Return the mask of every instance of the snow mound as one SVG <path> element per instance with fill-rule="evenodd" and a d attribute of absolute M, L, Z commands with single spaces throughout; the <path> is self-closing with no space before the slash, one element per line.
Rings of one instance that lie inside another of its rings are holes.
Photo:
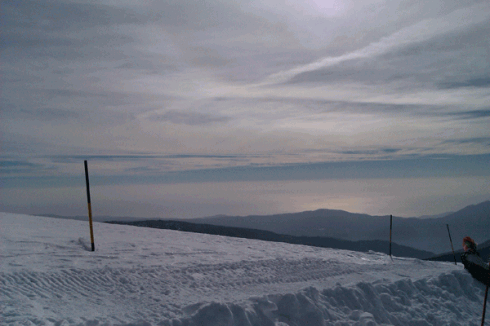
<path fill-rule="evenodd" d="M 465 285 L 474 283 L 469 276 L 454 271 L 454 273 L 441 275 L 437 279 L 413 281 L 409 279 L 387 284 L 381 282 L 369 283 L 362 282 L 350 287 L 338 286 L 320 291 L 312 286 L 295 294 L 271 295 L 249 300 L 248 305 L 227 304 L 215 302 L 201 306 L 190 318 L 167 321 L 161 325 L 207 325 L 296 325 L 300 326 L 339 325 L 364 325 L 368 326 L 385 325 L 464 325 L 472 319 L 468 313 L 475 306 L 480 306 L 482 292 L 481 288 Z M 473 324 L 476 325 L 479 317 L 479 308 L 473 315 Z"/>
<path fill-rule="evenodd" d="M 479 325 L 485 287 L 472 279 L 460 265 L 403 258 L 393 258 L 376 252 L 364 253 L 172 231 L 95 223 L 96 252 L 90 252 L 87 222 L 1 213 L 0 243 L 1 325 L 124 325 L 212 326 L 227 325 L 253 326 L 382 325 Z"/>

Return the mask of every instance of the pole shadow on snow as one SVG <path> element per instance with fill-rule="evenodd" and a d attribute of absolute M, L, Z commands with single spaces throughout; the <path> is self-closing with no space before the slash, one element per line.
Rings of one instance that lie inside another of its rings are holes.
<path fill-rule="evenodd" d="M 79 238 L 78 241 L 79 245 L 80 244 L 84 250 L 88 251 L 92 251 L 91 245 L 86 242 L 83 238 Z"/>

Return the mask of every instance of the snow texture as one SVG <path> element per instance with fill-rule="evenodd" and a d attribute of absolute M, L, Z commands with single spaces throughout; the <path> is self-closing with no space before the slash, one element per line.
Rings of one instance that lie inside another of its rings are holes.
<path fill-rule="evenodd" d="M 466 272 L 461 265 L 393 257 L 374 252 L 365 253 L 182 232 L 98 223 L 94 223 L 96 251 L 91 253 L 88 222 L 0 213 L 0 243 L 1 263 L 0 272 L 2 325 L 98 325 L 231 326 L 312 326 L 341 325 L 364 326 L 387 325 L 479 325 L 485 288 Z"/>

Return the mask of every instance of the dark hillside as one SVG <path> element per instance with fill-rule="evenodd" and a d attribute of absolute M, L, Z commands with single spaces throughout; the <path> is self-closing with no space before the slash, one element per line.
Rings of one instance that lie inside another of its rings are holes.
<path fill-rule="evenodd" d="M 364 241 L 352 241 L 323 237 L 314 237 L 283 235 L 268 231 L 253 229 L 219 226 L 207 224 L 189 223 L 190 222 L 167 220 L 147 220 L 145 221 L 124 222 L 108 221 L 107 223 L 166 229 L 225 236 L 286 243 L 348 250 L 364 252 L 372 251 L 381 252 L 388 254 L 389 248 L 389 242 L 380 240 Z M 403 246 L 393 243 L 392 246 L 392 252 L 393 256 L 418 258 L 421 259 L 434 256 L 434 253 Z"/>

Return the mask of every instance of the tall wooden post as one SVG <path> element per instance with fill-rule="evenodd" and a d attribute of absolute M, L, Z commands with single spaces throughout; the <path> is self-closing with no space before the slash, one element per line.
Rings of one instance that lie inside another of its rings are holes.
<path fill-rule="evenodd" d="M 390 236 L 389 251 L 390 259 L 392 256 L 392 215 L 390 215 Z"/>
<path fill-rule="evenodd" d="M 457 264 L 457 262 L 454 249 L 453 244 L 451 237 L 449 227 L 447 223 L 447 228 L 450 241 L 453 254 L 455 263 L 456 266 Z"/>
<path fill-rule="evenodd" d="M 88 207 L 89 223 L 90 229 L 91 243 L 91 247 L 92 251 L 95 251 L 94 238 L 92 220 L 92 215 L 91 202 L 90 193 L 89 182 L 88 167 L 87 160 L 84 160 L 85 174 L 86 183 L 87 199 Z"/>

